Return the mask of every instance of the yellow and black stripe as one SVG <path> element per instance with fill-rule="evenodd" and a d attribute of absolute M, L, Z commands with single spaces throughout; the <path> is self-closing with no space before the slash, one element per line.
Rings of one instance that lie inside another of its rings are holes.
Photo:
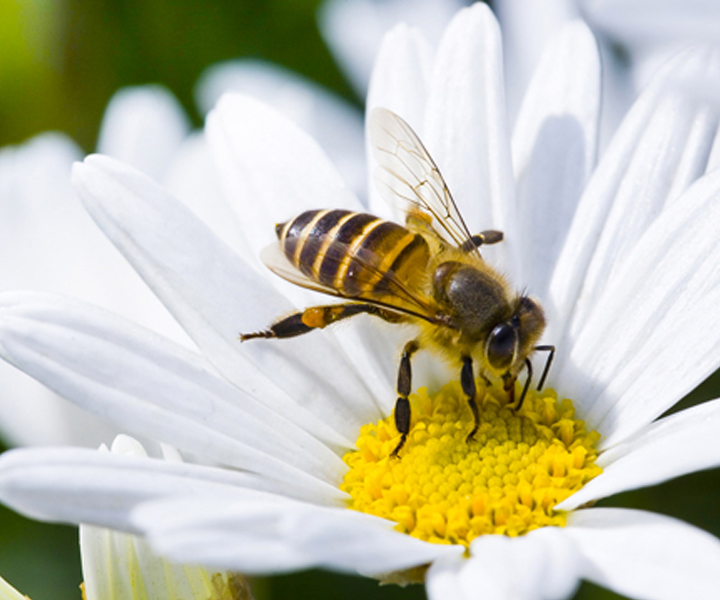
<path fill-rule="evenodd" d="M 276 226 L 276 232 L 282 248 L 288 260 L 306 276 L 349 297 L 374 296 L 391 294 L 390 284 L 392 280 L 407 282 L 415 269 L 423 271 L 430 257 L 429 246 L 423 237 L 393 222 L 387 221 L 366 213 L 327 209 L 306 211 L 289 221 Z"/>

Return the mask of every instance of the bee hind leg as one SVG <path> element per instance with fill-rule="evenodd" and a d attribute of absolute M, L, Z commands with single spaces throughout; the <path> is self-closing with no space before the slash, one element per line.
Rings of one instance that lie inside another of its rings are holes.
<path fill-rule="evenodd" d="M 343 303 L 311 307 L 292 314 L 275 322 L 267 330 L 239 335 L 241 341 L 260 338 L 273 339 L 282 339 L 294 337 L 307 333 L 316 329 L 321 329 L 335 322 L 363 313 L 372 314 L 391 322 L 398 322 L 402 319 L 401 315 L 374 305 L 365 303 Z"/>
<path fill-rule="evenodd" d="M 398 397 L 395 404 L 394 415 L 396 427 L 401 436 L 400 442 L 390 455 L 397 458 L 399 452 L 405 444 L 410 429 L 411 415 L 411 410 L 408 397 L 412 388 L 411 357 L 419 348 L 419 343 L 415 340 L 406 343 L 403 351 L 398 373 L 397 388 Z"/>
<path fill-rule="evenodd" d="M 463 364 L 461 372 L 461 384 L 463 392 L 466 396 L 474 418 L 474 424 L 472 429 L 466 439 L 467 442 L 473 441 L 479 427 L 479 414 L 476 399 L 476 385 L 473 370 L 473 365 L 471 357 L 467 356 L 463 358 Z"/>

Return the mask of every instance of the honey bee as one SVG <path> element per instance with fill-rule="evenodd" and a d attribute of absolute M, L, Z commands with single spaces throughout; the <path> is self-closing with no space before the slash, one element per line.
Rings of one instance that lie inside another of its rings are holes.
<path fill-rule="evenodd" d="M 365 312 L 390 322 L 418 325 L 418 335 L 404 346 L 399 366 L 394 420 L 401 439 L 392 454 L 397 457 L 410 431 L 411 356 L 421 348 L 434 349 L 459 367 L 461 386 L 475 419 L 467 440 L 471 442 L 479 427 L 474 364 L 485 381 L 500 380 L 513 406 L 515 382 L 523 367 L 527 369 L 527 379 L 515 410 L 520 409 L 532 379 L 530 356 L 536 349 L 550 352 L 537 389 L 541 390 L 554 355 L 554 346 L 536 346 L 547 323 L 539 302 L 513 290 L 506 279 L 483 260 L 478 247 L 503 241 L 503 233 L 492 229 L 471 235 L 439 170 L 416 134 L 404 120 L 387 109 L 375 109 L 370 116 L 369 128 L 374 154 L 379 164 L 378 181 L 386 196 L 403 203 L 405 226 L 369 214 L 340 210 L 310 210 L 276 226 L 277 242 L 263 252 L 263 261 L 276 274 L 295 284 L 346 300 L 342 303 L 310 307 L 274 322 L 267 330 L 240 335 L 240 339 L 294 337 Z"/>

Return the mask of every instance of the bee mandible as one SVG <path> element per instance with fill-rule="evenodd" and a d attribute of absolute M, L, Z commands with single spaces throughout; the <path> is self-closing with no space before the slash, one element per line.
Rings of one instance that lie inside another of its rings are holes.
<path fill-rule="evenodd" d="M 310 307 L 278 320 L 265 330 L 241 335 L 240 339 L 295 337 L 365 312 L 392 323 L 414 324 L 419 334 L 404 346 L 399 366 L 394 420 L 401 439 L 392 453 L 396 457 L 408 438 L 411 421 L 409 397 L 412 389 L 411 356 L 421 348 L 433 349 L 460 368 L 460 383 L 475 420 L 466 440 L 472 441 L 480 425 L 476 401 L 475 364 L 485 381 L 501 380 L 512 406 L 516 379 L 524 367 L 528 376 L 515 409 L 520 409 L 532 379 L 531 353 L 539 349 L 550 353 L 537 388 L 541 390 L 554 355 L 555 346 L 537 345 L 547 323 L 539 301 L 513 290 L 506 278 L 484 261 L 478 248 L 503 241 L 503 233 L 492 229 L 471 235 L 439 170 L 417 135 L 403 119 L 387 109 L 376 109 L 370 114 L 369 129 L 374 154 L 379 164 L 377 179 L 385 198 L 402 204 L 406 220 L 404 226 L 366 213 L 330 209 L 310 210 L 276 226 L 277 242 L 263 251 L 262 260 L 274 272 L 294 284 L 346 300 L 340 303 Z"/>

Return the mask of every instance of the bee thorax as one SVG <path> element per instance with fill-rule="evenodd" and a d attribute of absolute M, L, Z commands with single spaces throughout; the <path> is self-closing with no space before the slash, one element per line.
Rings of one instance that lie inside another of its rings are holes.
<path fill-rule="evenodd" d="M 505 288 L 494 274 L 487 273 L 473 266 L 453 261 L 440 264 L 435 270 L 433 276 L 434 297 L 442 309 L 469 340 L 479 341 L 485 337 L 489 328 L 509 314 L 509 305 Z"/>

